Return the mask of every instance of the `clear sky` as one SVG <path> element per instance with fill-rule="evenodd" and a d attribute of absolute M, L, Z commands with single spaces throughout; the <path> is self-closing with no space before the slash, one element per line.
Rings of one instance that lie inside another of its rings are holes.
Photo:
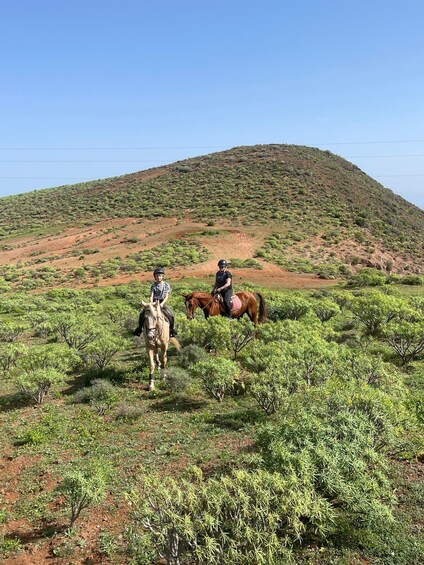
<path fill-rule="evenodd" d="M 290 143 L 321 147 L 347 158 L 388 188 L 424 209 L 424 2 L 420 0 L 242 0 L 189 1 L 101 0 L 0 0 L 0 196 L 127 173 L 236 146 L 269 143 Z"/>

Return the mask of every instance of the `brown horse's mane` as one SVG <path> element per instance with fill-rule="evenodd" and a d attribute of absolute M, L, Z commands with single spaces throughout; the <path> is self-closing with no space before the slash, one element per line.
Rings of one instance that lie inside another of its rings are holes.
<path fill-rule="evenodd" d="M 210 298 L 213 296 L 211 292 L 201 292 L 196 291 L 187 295 L 186 299 L 199 298 Z"/>

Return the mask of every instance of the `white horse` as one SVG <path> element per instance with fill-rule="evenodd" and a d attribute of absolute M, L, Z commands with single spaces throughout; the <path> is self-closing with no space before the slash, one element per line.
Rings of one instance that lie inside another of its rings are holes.
<path fill-rule="evenodd" d="M 144 337 L 149 360 L 149 369 L 150 373 L 149 382 L 149 390 L 153 391 L 155 387 L 154 374 L 156 363 L 162 371 L 165 369 L 167 361 L 167 351 L 170 341 L 179 349 L 180 343 L 174 338 L 170 338 L 169 323 L 167 319 L 164 315 L 161 307 L 159 301 L 152 303 L 141 303 L 145 309 L 145 318 L 143 330 Z"/>

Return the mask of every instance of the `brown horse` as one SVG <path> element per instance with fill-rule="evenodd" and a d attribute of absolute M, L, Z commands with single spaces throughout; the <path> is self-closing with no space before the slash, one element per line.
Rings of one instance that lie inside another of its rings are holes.
<path fill-rule="evenodd" d="M 265 322 L 266 316 L 265 297 L 259 292 L 252 293 L 246 291 L 242 291 L 235 294 L 241 301 L 241 307 L 231 312 L 231 318 L 239 318 L 246 313 L 255 326 L 259 323 Z M 203 292 L 193 292 L 183 296 L 185 300 L 187 318 L 191 320 L 194 316 L 195 310 L 200 306 L 206 319 L 210 316 L 217 316 L 224 313 L 223 305 L 219 302 L 218 298 L 211 293 Z M 259 298 L 259 316 L 258 313 L 258 305 L 255 297 L 255 293 Z"/>

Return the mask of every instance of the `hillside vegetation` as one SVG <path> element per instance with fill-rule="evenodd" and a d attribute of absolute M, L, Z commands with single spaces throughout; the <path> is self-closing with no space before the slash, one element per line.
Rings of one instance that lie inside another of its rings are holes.
<path fill-rule="evenodd" d="M 344 275 L 357 265 L 376 267 L 391 272 L 420 272 L 424 263 L 424 212 L 383 187 L 349 162 L 327 151 L 292 145 L 261 145 L 250 147 L 243 147 L 178 162 L 171 165 L 119 177 L 43 190 L 0 199 L 0 232 L 6 249 L 16 236 L 32 234 L 36 236 L 75 225 L 92 225 L 105 219 L 130 218 L 146 221 L 158 218 L 175 218 L 183 223 L 187 219 L 211 225 L 218 229 L 237 226 L 248 231 L 259 225 L 265 236 L 264 245 L 255 251 L 257 256 L 293 271 L 319 273 L 333 264 L 333 276 Z"/>
<path fill-rule="evenodd" d="M 239 148 L 123 177 L 0 199 L 2 238 L 0 264 L 0 561 L 11 564 L 171 565 L 330 564 L 417 565 L 424 562 L 423 422 L 424 340 L 423 212 L 379 185 L 353 165 L 329 153 L 309 148 L 277 145 Z M 133 337 L 141 302 L 149 297 L 152 268 L 163 265 L 173 288 L 168 303 L 175 313 L 180 348 L 170 346 L 167 368 L 157 373 L 156 390 L 148 390 L 149 368 L 144 342 Z M 219 257 L 229 259 L 236 289 L 259 291 L 267 300 L 267 320 L 256 328 L 246 319 L 205 318 L 199 307 L 193 320 L 187 320 L 184 296 L 195 290 L 210 290 Z"/>
<path fill-rule="evenodd" d="M 158 375 L 156 392 L 147 391 L 148 369 L 145 347 L 132 338 L 141 298 L 148 293 L 149 284 L 136 283 L 90 290 L 52 289 L 45 293 L 3 292 L 0 307 L 0 458 L 2 485 L 0 492 L 0 558 L 6 564 L 78 563 L 132 565 L 310 564 L 314 565 L 370 563 L 377 565 L 417 565 L 424 561 L 423 462 L 424 297 L 405 295 L 405 287 L 376 290 L 338 290 L 289 293 L 260 289 L 267 301 L 269 318 L 256 332 L 249 320 L 231 321 L 218 317 L 205 320 L 199 308 L 193 321 L 187 320 L 182 295 L 200 287 L 176 282 L 169 301 L 176 314 L 181 349 L 170 348 L 168 369 Z"/>

